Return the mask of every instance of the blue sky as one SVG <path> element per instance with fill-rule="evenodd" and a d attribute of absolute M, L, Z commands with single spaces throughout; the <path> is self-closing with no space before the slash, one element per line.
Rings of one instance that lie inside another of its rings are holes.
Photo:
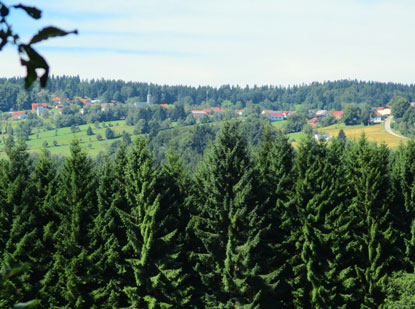
<path fill-rule="evenodd" d="M 12 21 L 16 29 L 27 38 L 38 29 L 46 25 L 55 25 L 67 30 L 78 29 L 80 35 L 53 39 L 38 45 L 39 49 L 49 62 L 52 74 L 61 75 L 78 75 L 82 78 L 110 78 L 166 84 L 211 85 L 232 84 L 247 85 L 261 84 L 288 85 L 342 79 L 374 80 L 388 82 L 413 83 L 415 75 L 415 2 L 404 0 L 387 1 L 369 0 L 255 0 L 162 0 L 100 0 L 55 0 L 23 1 L 43 9 L 43 18 L 39 21 L 32 21 L 22 13 L 14 13 Z M 0 71 L 2 76 L 24 75 L 15 52 L 9 48 L 0 54 Z M 9 5 L 15 2 L 5 1 Z"/>

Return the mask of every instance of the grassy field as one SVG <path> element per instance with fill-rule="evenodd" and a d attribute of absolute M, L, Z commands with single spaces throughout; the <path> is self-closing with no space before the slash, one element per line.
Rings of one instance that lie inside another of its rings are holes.
<path fill-rule="evenodd" d="M 101 151 L 105 151 L 108 146 L 116 140 L 121 138 L 120 136 L 124 130 L 132 135 L 134 127 L 125 125 L 125 120 L 120 120 L 118 121 L 105 122 L 105 128 L 103 123 L 100 124 L 100 128 L 96 128 L 95 126 L 90 124 L 84 125 L 80 125 L 79 127 L 81 131 L 77 133 L 72 133 L 70 127 L 48 130 L 44 129 L 39 131 L 36 127 L 32 132 L 33 134 L 29 136 L 29 141 L 26 142 L 28 147 L 28 152 L 38 152 L 43 146 L 44 142 L 48 143 L 47 149 L 53 154 L 65 156 L 69 154 L 69 146 L 73 139 L 76 138 L 80 141 L 81 147 L 85 148 L 91 156 L 96 156 Z M 105 133 L 106 127 L 110 124 L 112 125 L 111 129 L 115 132 L 116 138 L 109 140 L 105 138 Z M 92 128 L 94 135 L 87 136 L 86 132 L 89 125 Z M 0 155 L 5 155 L 4 151 L 4 147 L 0 146 Z M 96 140 L 99 133 L 103 139 L 100 141 Z M 7 137 L 7 135 L 0 135 L 0 140 Z M 57 146 L 53 145 L 56 140 Z"/>
<path fill-rule="evenodd" d="M 327 133 L 331 136 L 337 136 L 341 127 L 349 140 L 358 140 L 363 132 L 369 141 L 379 143 L 377 144 L 384 143 L 390 148 L 394 148 L 398 147 L 400 143 L 406 143 L 406 139 L 396 137 L 386 132 L 384 128 L 384 123 L 370 126 L 356 125 L 358 126 L 346 126 L 343 124 L 338 124 L 318 129 L 319 132 L 323 132 Z"/>
<path fill-rule="evenodd" d="M 46 141 L 48 145 L 47 149 L 53 154 L 65 156 L 69 155 L 69 145 L 75 137 L 80 141 L 81 146 L 92 156 L 96 156 L 99 152 L 104 151 L 115 141 L 120 138 L 123 130 L 133 135 L 134 127 L 125 125 L 125 120 L 118 121 L 106 122 L 104 128 L 104 123 L 100 123 L 100 128 L 97 128 L 93 125 L 89 124 L 79 126 L 81 131 L 73 134 L 70 127 L 49 130 L 34 128 L 33 133 L 27 143 L 29 152 L 37 152 L 43 148 L 43 145 Z M 351 140 L 358 140 L 363 132 L 369 141 L 375 142 L 379 144 L 384 142 L 389 148 L 394 148 L 398 147 L 400 143 L 405 143 L 406 139 L 399 138 L 387 133 L 384 129 L 384 124 L 380 124 L 366 127 L 361 125 L 353 126 L 346 126 L 343 124 L 338 124 L 318 129 L 319 132 L 325 132 L 334 137 L 338 135 L 340 128 L 343 128 L 347 138 Z M 303 131 L 287 135 L 295 148 L 304 136 Z M 105 138 L 105 129 L 111 124 L 111 129 L 115 132 L 116 138 L 109 140 Z M 282 128 L 287 121 L 282 121 L 271 123 L 277 128 Z M 5 156 L 4 147 L 3 143 L 0 143 L 0 156 Z M 86 132 L 90 125 L 95 135 L 88 136 Z M 0 135 L 0 141 L 7 138 L 7 135 Z M 102 140 L 97 140 L 98 133 L 102 136 Z M 17 123 L 13 121 L 13 126 Z"/>

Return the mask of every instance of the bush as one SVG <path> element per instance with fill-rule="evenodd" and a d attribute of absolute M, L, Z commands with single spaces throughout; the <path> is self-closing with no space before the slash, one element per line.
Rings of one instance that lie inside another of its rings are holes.
<path fill-rule="evenodd" d="M 105 132 L 105 135 L 106 139 L 111 139 L 115 138 L 115 134 L 113 130 L 112 129 L 108 127 Z"/>
<path fill-rule="evenodd" d="M 94 135 L 94 133 L 91 127 L 89 125 L 86 131 L 86 134 L 89 135 Z"/>
<path fill-rule="evenodd" d="M 102 141 L 103 139 L 103 138 L 101 134 L 97 134 L 96 137 L 97 141 Z"/>

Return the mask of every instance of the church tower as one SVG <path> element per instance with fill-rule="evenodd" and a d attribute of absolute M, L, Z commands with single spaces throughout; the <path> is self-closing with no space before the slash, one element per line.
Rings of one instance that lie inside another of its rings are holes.
<path fill-rule="evenodd" d="M 148 90 L 147 99 L 147 105 L 150 106 L 151 106 L 151 96 L 150 89 Z"/>

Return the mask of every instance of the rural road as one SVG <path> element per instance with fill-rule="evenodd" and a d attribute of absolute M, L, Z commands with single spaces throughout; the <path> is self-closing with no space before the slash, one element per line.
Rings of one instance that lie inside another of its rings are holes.
<path fill-rule="evenodd" d="M 393 118 L 393 116 L 389 116 L 385 121 L 385 128 L 386 132 L 388 132 L 390 134 L 400 138 L 404 138 L 406 139 L 408 138 L 401 135 L 395 133 L 391 130 L 391 126 L 390 125 L 391 121 Z"/>

